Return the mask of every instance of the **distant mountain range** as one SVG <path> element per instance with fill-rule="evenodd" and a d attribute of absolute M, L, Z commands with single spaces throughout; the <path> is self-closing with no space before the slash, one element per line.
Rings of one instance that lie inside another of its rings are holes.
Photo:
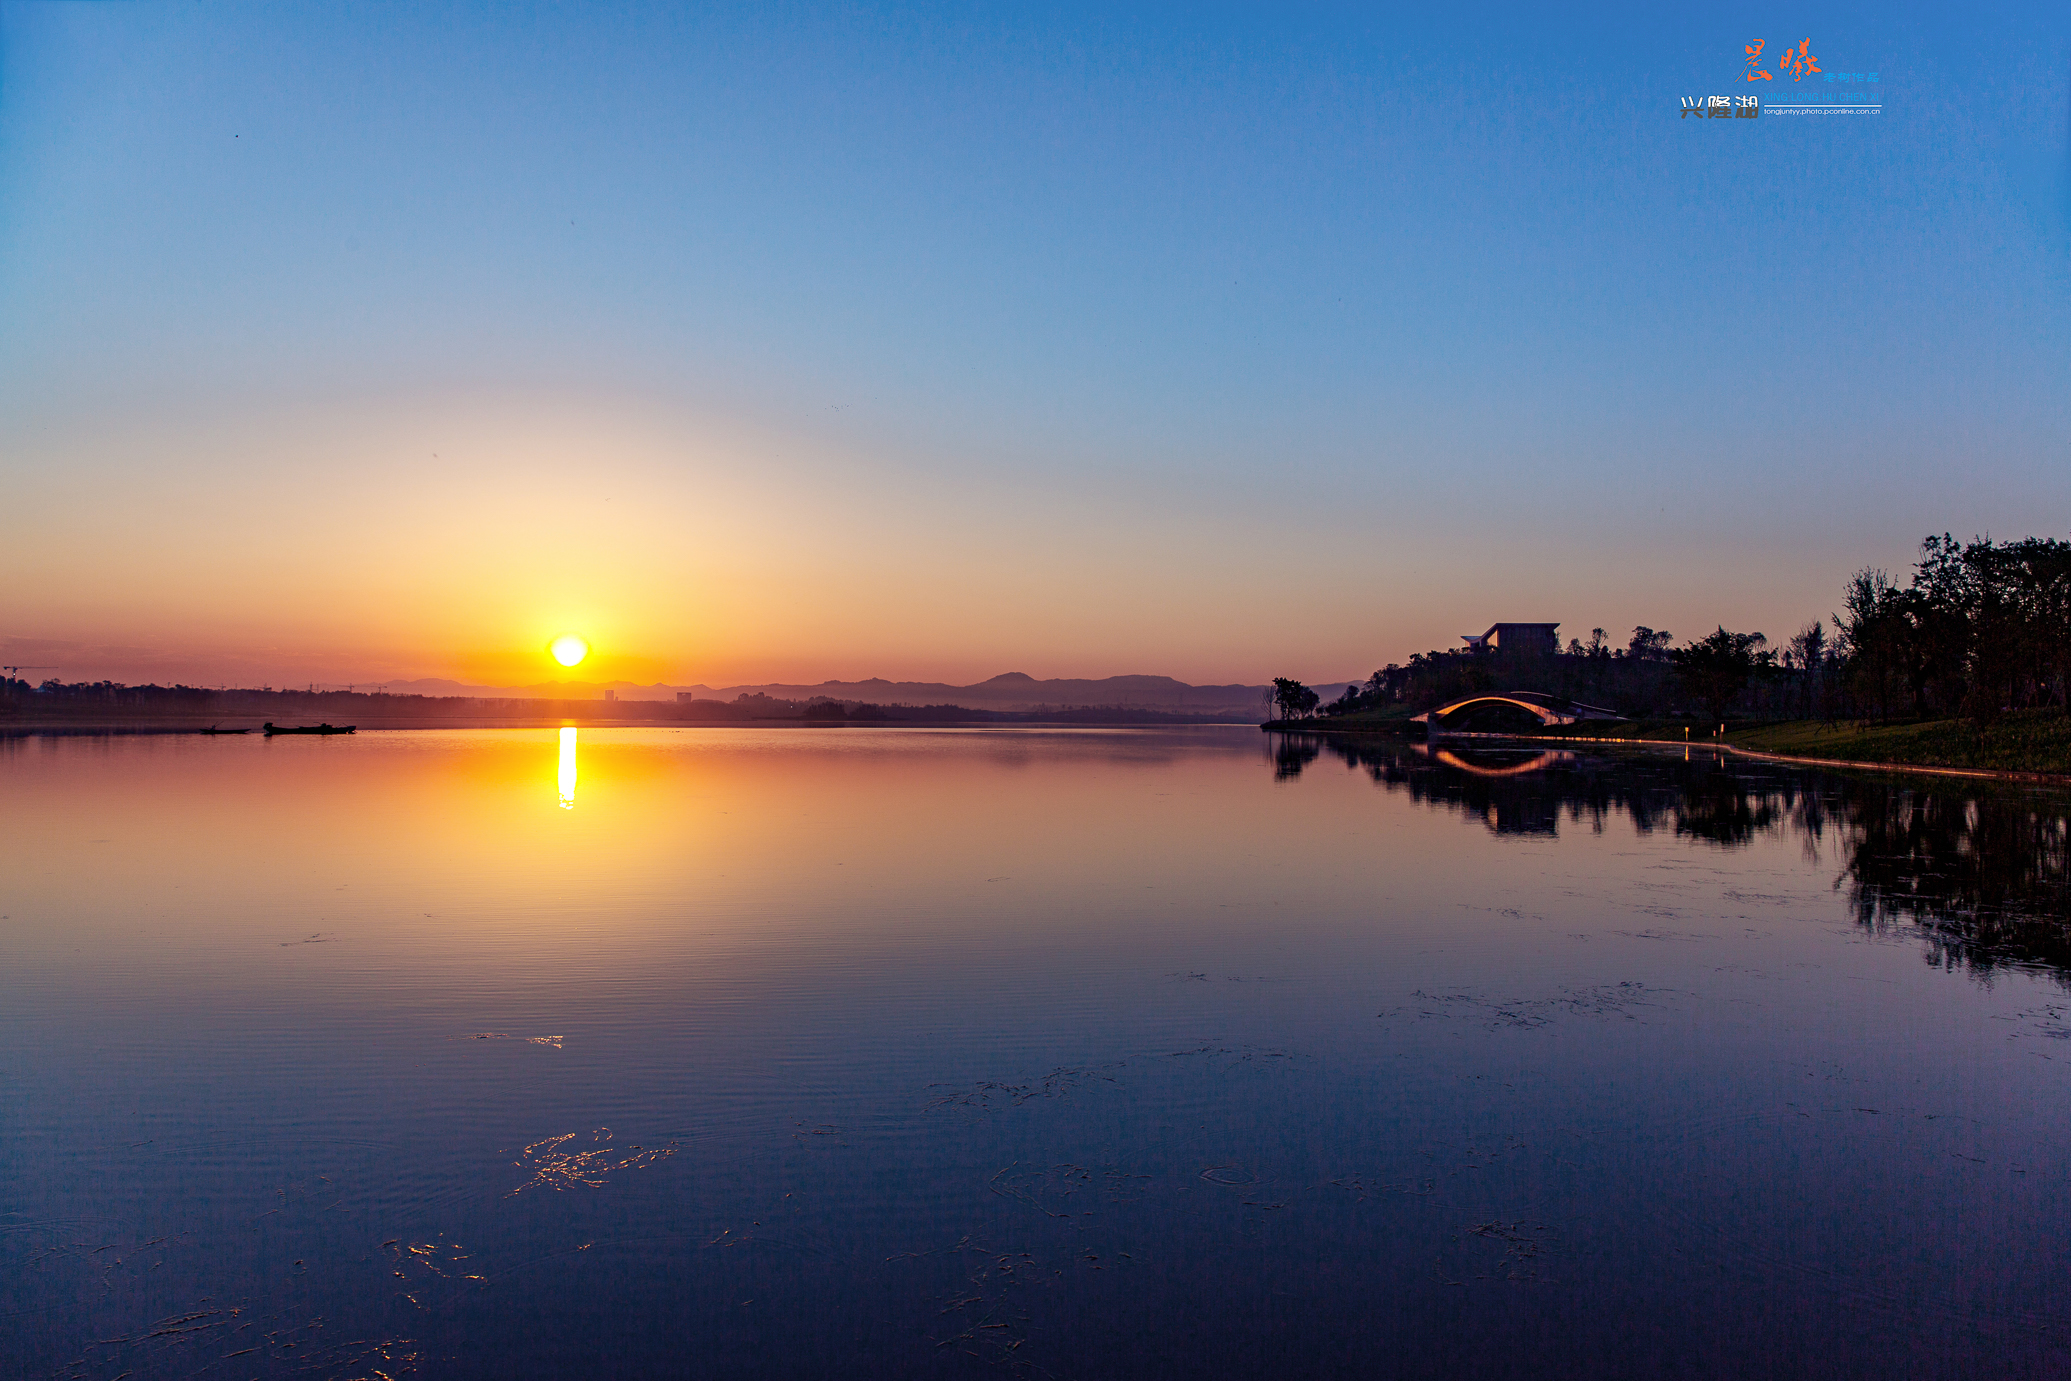
<path fill-rule="evenodd" d="M 1257 715 L 1268 686 L 1236 684 L 1197 686 L 1164 676 L 1126 675 L 1095 679 L 1060 678 L 1040 680 L 1016 671 L 970 685 L 872 679 L 850 682 L 829 680 L 815 685 L 774 683 L 728 686 L 569 682 L 546 682 L 520 687 L 487 687 L 434 678 L 356 686 L 361 690 L 423 695 L 503 698 L 601 699 L 608 689 L 622 700 L 674 700 L 680 692 L 701 699 L 730 701 L 743 694 L 790 701 L 831 700 L 888 705 L 956 705 L 972 709 L 1019 711 L 1120 707 L 1178 713 Z M 1321 682 L 1333 692 L 1343 682 Z"/>

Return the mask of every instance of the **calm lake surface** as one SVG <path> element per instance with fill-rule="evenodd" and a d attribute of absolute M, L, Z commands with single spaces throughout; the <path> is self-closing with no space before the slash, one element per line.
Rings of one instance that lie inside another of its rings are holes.
<path fill-rule="evenodd" d="M 2071 1367 L 2071 960 L 2063 796 L 1710 760 L 1276 743 L 1247 728 L 1160 731 L 604 730 L 362 733 L 350 739 L 28 738 L 0 742 L 0 1373 L 34 1377 L 998 1376 L 2063 1376 Z"/>

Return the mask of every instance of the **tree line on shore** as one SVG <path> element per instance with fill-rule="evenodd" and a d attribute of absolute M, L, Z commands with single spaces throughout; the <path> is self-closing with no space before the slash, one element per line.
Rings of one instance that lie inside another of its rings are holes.
<path fill-rule="evenodd" d="M 1416 713 L 1481 693 L 1534 690 L 1645 719 L 1703 712 L 1711 718 L 1894 720 L 1963 717 L 1985 727 L 2012 709 L 2066 708 L 2071 689 L 2071 541 L 2047 538 L 1959 543 L 1947 534 L 1927 538 L 1905 585 L 1873 567 L 1856 572 L 1843 591 L 1841 610 L 1800 630 L 1777 647 L 1761 634 L 1716 630 L 1679 646 L 1670 633 L 1639 625 L 1619 647 L 1599 628 L 1551 654 L 1475 647 L 1415 654 L 1407 664 L 1389 664 L 1327 703 L 1316 691 L 1287 678 L 1274 679 L 1269 708 L 1281 719 Z"/>
<path fill-rule="evenodd" d="M 1115 706 L 1082 706 L 1033 711 L 974 709 L 952 704 L 888 705 L 823 697 L 795 701 L 745 692 L 732 699 L 621 700 L 434 696 L 376 691 L 134 685 L 111 681 L 69 682 L 49 678 L 40 684 L 0 674 L 0 728 L 12 723 L 120 723 L 129 721 L 333 717 L 339 722 L 451 721 L 490 722 L 572 717 L 629 722 L 711 725 L 782 721 L 812 724 L 985 723 L 1185 724 L 1216 720 L 1222 716 Z"/>

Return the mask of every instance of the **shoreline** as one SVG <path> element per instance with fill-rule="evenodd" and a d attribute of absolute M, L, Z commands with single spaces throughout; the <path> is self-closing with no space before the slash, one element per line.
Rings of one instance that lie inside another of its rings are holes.
<path fill-rule="evenodd" d="M 1439 733 L 1418 741 L 1390 730 L 1354 726 L 1307 728 L 1276 721 L 1259 726 L 1264 732 L 1343 734 L 1380 733 L 1410 741 L 1435 742 L 1466 739 L 1545 744 L 1578 743 L 1652 747 L 1730 753 L 1756 760 L 1803 766 L 1936 775 L 2071 788 L 2071 774 L 1999 769 L 1970 768 L 1874 760 L 1854 760 L 1782 754 L 1747 748 L 1721 741 L 1664 740 L 1605 736 L 1508 734 L 1471 732 Z"/>
<path fill-rule="evenodd" d="M 1256 721 L 1238 719 L 1165 722 L 1122 719 L 899 719 L 880 721 L 806 720 L 788 718 L 705 720 L 643 719 L 617 717 L 531 716 L 519 717 L 362 719 L 350 726 L 358 733 L 399 731 L 511 729 L 533 730 L 569 727 L 587 729 L 764 729 L 845 730 L 972 728 L 1098 728 L 1171 729 L 1249 727 Z M 266 738 L 260 725 L 225 724 L 219 719 L 172 722 L 162 719 L 139 718 L 99 720 L 63 719 L 32 723 L 0 723 L 0 739 L 104 735 Z M 212 728 L 244 732 L 205 733 Z"/>

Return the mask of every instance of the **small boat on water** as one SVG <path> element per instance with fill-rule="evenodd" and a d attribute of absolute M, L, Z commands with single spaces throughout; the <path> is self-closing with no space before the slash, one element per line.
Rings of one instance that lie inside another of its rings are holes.
<path fill-rule="evenodd" d="M 351 734 L 356 731 L 356 726 L 333 726 L 327 723 L 311 726 L 278 726 L 268 721 L 263 727 L 264 733 L 269 737 L 280 735 L 330 735 Z"/>
<path fill-rule="evenodd" d="M 205 735 L 242 735 L 247 734 L 252 731 L 247 728 L 225 729 L 213 725 L 196 731 Z"/>

